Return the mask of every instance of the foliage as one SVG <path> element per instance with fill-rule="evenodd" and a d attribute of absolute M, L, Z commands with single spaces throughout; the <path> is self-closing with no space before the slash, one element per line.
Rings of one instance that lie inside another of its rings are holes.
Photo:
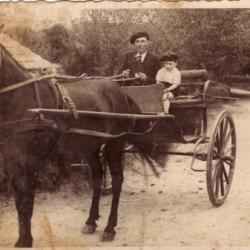
<path fill-rule="evenodd" d="M 151 51 L 159 56 L 163 54 L 168 50 L 174 50 L 180 55 L 179 66 L 182 69 L 190 69 L 206 67 L 209 71 L 212 78 L 219 80 L 223 79 L 225 74 L 234 74 L 241 73 L 248 74 L 250 70 L 250 62 L 249 58 L 250 54 L 250 23 L 249 19 L 250 11 L 246 9 L 174 9 L 167 10 L 145 9 L 104 9 L 86 9 L 81 13 L 81 17 L 73 22 L 71 29 L 67 29 L 60 24 L 54 26 L 49 29 L 39 31 L 35 31 L 27 27 L 18 29 L 8 30 L 9 34 L 34 51 L 50 61 L 62 64 L 64 66 L 66 73 L 78 75 L 84 72 L 97 75 L 112 75 L 117 73 L 121 64 L 124 54 L 133 48 L 129 43 L 130 36 L 135 32 L 141 30 L 147 31 L 150 35 L 151 39 Z"/>

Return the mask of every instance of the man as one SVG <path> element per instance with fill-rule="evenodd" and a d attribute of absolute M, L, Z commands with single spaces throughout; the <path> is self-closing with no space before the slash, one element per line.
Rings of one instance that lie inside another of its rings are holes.
<path fill-rule="evenodd" d="M 148 52 L 149 42 L 150 39 L 148 33 L 144 32 L 138 32 L 131 37 L 130 42 L 135 47 L 136 51 L 131 53 L 126 54 L 121 71 L 125 77 L 135 77 L 139 79 L 135 81 L 134 80 L 133 85 L 147 85 L 155 83 L 155 77 L 158 70 L 160 66 L 159 59 L 154 55 Z"/>

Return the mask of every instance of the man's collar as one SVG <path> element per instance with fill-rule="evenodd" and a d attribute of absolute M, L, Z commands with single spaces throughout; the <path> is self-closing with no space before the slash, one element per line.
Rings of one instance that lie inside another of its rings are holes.
<path fill-rule="evenodd" d="M 144 61 L 147 54 L 147 51 L 145 51 L 145 52 L 141 54 L 137 52 L 135 55 L 135 57 L 141 56 L 142 63 Z"/>

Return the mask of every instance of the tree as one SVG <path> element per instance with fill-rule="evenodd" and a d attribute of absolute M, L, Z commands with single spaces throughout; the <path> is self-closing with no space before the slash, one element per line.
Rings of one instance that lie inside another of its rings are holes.
<path fill-rule="evenodd" d="M 160 56 L 169 50 L 175 50 L 180 56 L 179 65 L 180 69 L 190 69 L 201 68 L 204 64 L 213 78 L 219 80 L 223 79 L 225 74 L 239 73 L 246 72 L 250 73 L 250 27 L 250 11 L 246 9 L 144 9 L 94 9 L 96 10 L 86 9 L 82 13 L 80 18 L 74 21 L 70 30 L 59 24 L 49 29 L 39 31 L 35 31 L 27 27 L 23 27 L 18 29 L 8 30 L 12 35 L 23 44 L 50 61 L 62 64 L 64 66 L 66 73 L 78 75 L 84 72 L 90 75 L 112 75 L 117 73 L 121 64 L 124 53 L 132 49 L 129 43 L 130 36 L 135 32 L 140 30 L 147 31 L 150 35 L 152 41 L 151 46 L 152 52 Z"/>

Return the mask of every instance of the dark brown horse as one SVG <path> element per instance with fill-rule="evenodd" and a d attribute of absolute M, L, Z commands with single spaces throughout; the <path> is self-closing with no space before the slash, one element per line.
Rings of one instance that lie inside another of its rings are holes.
<path fill-rule="evenodd" d="M 101 239 L 108 241 L 113 239 L 115 235 L 114 229 L 117 224 L 118 205 L 123 179 L 122 161 L 124 144 L 129 141 L 145 155 L 149 155 L 152 145 L 145 145 L 135 137 L 123 136 L 116 138 L 101 136 L 78 135 L 77 129 L 101 132 L 112 135 L 130 131 L 143 132 L 148 128 L 148 124 L 142 123 L 133 123 L 128 120 L 106 119 L 91 117 L 81 117 L 76 120 L 73 115 L 69 117 L 59 116 L 48 117 L 36 116 L 26 111 L 32 108 L 61 108 L 62 100 L 57 96 L 55 87 L 51 84 L 50 79 L 32 81 L 32 76 L 19 64 L 15 60 L 4 47 L 0 45 L 0 128 L 2 139 L 4 143 L 5 169 L 13 189 L 19 222 L 19 237 L 16 243 L 16 247 L 32 247 L 31 221 L 37 177 L 45 159 L 50 157 L 59 138 L 63 138 L 69 147 L 79 151 L 86 160 L 91 168 L 93 179 L 93 196 L 89 216 L 83 229 L 83 233 L 94 233 L 96 228 L 96 221 L 99 217 L 99 202 L 103 171 L 99 158 L 99 154 L 102 144 L 106 145 L 104 154 L 109 165 L 112 178 L 112 184 L 113 198 L 109 218 Z M 115 83 L 108 79 L 90 80 L 79 79 L 64 81 L 62 84 L 66 90 L 77 109 L 82 110 L 121 113 L 140 113 L 139 107 L 124 95 L 120 87 Z M 77 128 L 69 133 L 68 128 Z"/>

